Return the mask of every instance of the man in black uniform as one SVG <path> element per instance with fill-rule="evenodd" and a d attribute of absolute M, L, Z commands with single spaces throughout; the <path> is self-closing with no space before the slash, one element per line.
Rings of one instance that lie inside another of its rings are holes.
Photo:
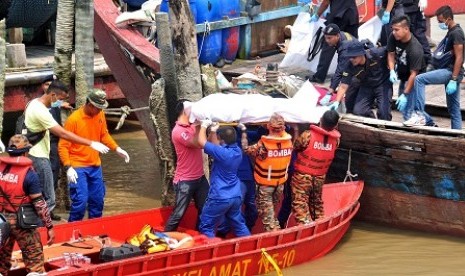
<path fill-rule="evenodd" d="M 323 0 L 317 12 L 312 16 L 311 21 L 316 22 L 330 4 L 330 11 L 326 18 L 327 19 L 326 24 L 334 23 L 343 31 L 349 33 L 354 37 L 358 37 L 359 16 L 357 6 L 355 0 Z M 336 49 L 324 41 L 323 42 L 317 72 L 313 75 L 310 81 L 319 83 L 323 83 L 327 75 L 328 70 L 336 50 Z"/>
<path fill-rule="evenodd" d="M 334 93 L 338 86 L 342 77 L 342 73 L 346 66 L 349 60 L 344 58 L 342 53 L 344 50 L 344 42 L 354 40 L 351 34 L 345 32 L 341 32 L 339 28 L 336 24 L 331 23 L 326 26 L 323 30 L 325 40 L 327 44 L 331 47 L 335 48 L 338 54 L 338 62 L 336 70 L 334 74 L 331 79 L 331 84 L 329 88 L 328 94 L 320 100 L 320 105 L 327 105 L 331 99 L 331 95 Z"/>
<path fill-rule="evenodd" d="M 391 32 L 391 19 L 403 15 L 407 15 L 410 20 L 410 30 L 417 39 L 423 49 L 424 56 L 426 64 L 430 63 L 431 55 L 431 50 L 426 34 L 426 20 L 423 11 L 427 5 L 427 0 L 382 0 L 382 6 L 385 10 L 381 20 L 384 25 L 381 35 L 381 45 L 387 45 L 387 40 Z"/>
<path fill-rule="evenodd" d="M 414 109 L 415 102 L 413 100 L 409 95 L 414 87 L 415 77 L 419 74 L 425 72 L 426 66 L 423 56 L 423 52 L 420 44 L 410 31 L 410 20 L 408 16 L 404 15 L 393 18 L 392 23 L 392 34 L 389 36 L 387 45 L 388 59 L 388 65 L 390 72 L 390 81 L 395 84 L 400 78 L 399 91 L 399 96 L 397 102 L 396 102 L 398 110 L 402 112 L 404 120 L 408 120 L 411 116 Z M 427 122 L 433 126 L 434 122 Z"/>
<path fill-rule="evenodd" d="M 355 40 L 344 43 L 346 48 L 343 54 L 344 57 L 349 59 L 350 61 L 342 74 L 342 78 L 337 93 L 336 101 L 331 104 L 331 108 L 337 109 L 345 94 L 354 81 L 359 85 L 358 92 L 356 96 L 353 110 L 353 114 L 368 117 L 377 118 L 390 121 L 392 118 L 390 105 L 390 101 L 392 97 L 392 84 L 389 80 L 389 73 L 386 62 L 386 52 L 385 47 L 365 49 L 364 43 Z M 376 104 L 378 109 L 376 116 L 372 111 L 372 107 Z"/>

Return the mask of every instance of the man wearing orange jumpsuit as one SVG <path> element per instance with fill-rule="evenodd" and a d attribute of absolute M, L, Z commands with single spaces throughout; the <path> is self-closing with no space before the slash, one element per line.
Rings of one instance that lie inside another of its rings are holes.
<path fill-rule="evenodd" d="M 99 153 L 93 150 L 89 147 L 73 143 L 64 139 L 60 139 L 58 148 L 60 157 L 67 174 L 71 204 L 69 222 L 83 220 L 87 208 L 89 218 L 97 218 L 102 216 L 104 202 L 105 188 Z M 113 150 L 128 163 L 130 158 L 126 151 L 120 148 L 110 135 L 107 126 L 104 112 L 101 110 L 108 107 L 105 92 L 100 90 L 93 90 L 87 97 L 86 104 L 75 111 L 68 118 L 63 128 L 78 135 L 95 141 L 99 141 Z"/>

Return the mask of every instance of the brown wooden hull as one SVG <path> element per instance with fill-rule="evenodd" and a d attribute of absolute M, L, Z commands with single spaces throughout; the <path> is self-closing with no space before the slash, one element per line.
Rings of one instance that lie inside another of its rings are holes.
<path fill-rule="evenodd" d="M 350 171 L 365 181 L 366 186 L 361 198 L 362 208 L 358 218 L 365 220 L 398 227 L 465 237 L 465 166 L 463 162 L 465 158 L 465 132 L 427 127 L 407 128 L 398 123 L 349 116 L 340 122 L 339 126 L 342 136 L 340 149 L 337 153 L 330 171 L 330 180 L 340 179 L 345 176 L 349 160 L 351 164 Z"/>

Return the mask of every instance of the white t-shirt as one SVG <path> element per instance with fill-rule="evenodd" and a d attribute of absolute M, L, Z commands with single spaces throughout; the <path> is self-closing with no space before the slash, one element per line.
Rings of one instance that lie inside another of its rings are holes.
<path fill-rule="evenodd" d="M 25 114 L 25 122 L 26 126 L 30 131 L 35 132 L 40 132 L 46 130 L 44 138 L 30 149 L 29 154 L 35 157 L 49 158 L 50 150 L 50 134 L 48 129 L 52 128 L 58 124 L 53 117 L 46 106 L 37 99 L 33 99 L 29 104 L 26 109 Z"/>

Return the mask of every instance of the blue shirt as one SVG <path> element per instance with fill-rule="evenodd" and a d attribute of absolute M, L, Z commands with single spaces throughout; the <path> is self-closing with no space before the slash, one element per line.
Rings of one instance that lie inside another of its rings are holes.
<path fill-rule="evenodd" d="M 40 182 L 38 175 L 35 171 L 31 170 L 29 170 L 26 175 L 24 181 L 23 185 L 23 189 L 26 195 L 37 194 L 41 194 L 42 190 Z"/>
<path fill-rule="evenodd" d="M 213 157 L 214 160 L 210 176 L 210 186 L 208 198 L 215 199 L 228 199 L 238 197 L 242 198 L 241 187 L 241 183 L 237 175 L 238 168 L 242 159 L 242 150 L 235 144 L 222 146 L 207 142 L 204 148 L 205 153 Z"/>
<path fill-rule="evenodd" d="M 239 166 L 237 174 L 240 180 L 243 181 L 254 181 L 253 170 L 253 164 L 251 159 L 247 154 L 243 154 L 242 160 Z M 249 145 L 254 144 L 259 140 L 261 136 L 260 135 L 258 131 L 252 130 L 247 130 L 247 136 Z M 241 142 L 242 132 L 240 129 L 236 129 L 237 135 L 237 144 L 241 149 Z"/>

